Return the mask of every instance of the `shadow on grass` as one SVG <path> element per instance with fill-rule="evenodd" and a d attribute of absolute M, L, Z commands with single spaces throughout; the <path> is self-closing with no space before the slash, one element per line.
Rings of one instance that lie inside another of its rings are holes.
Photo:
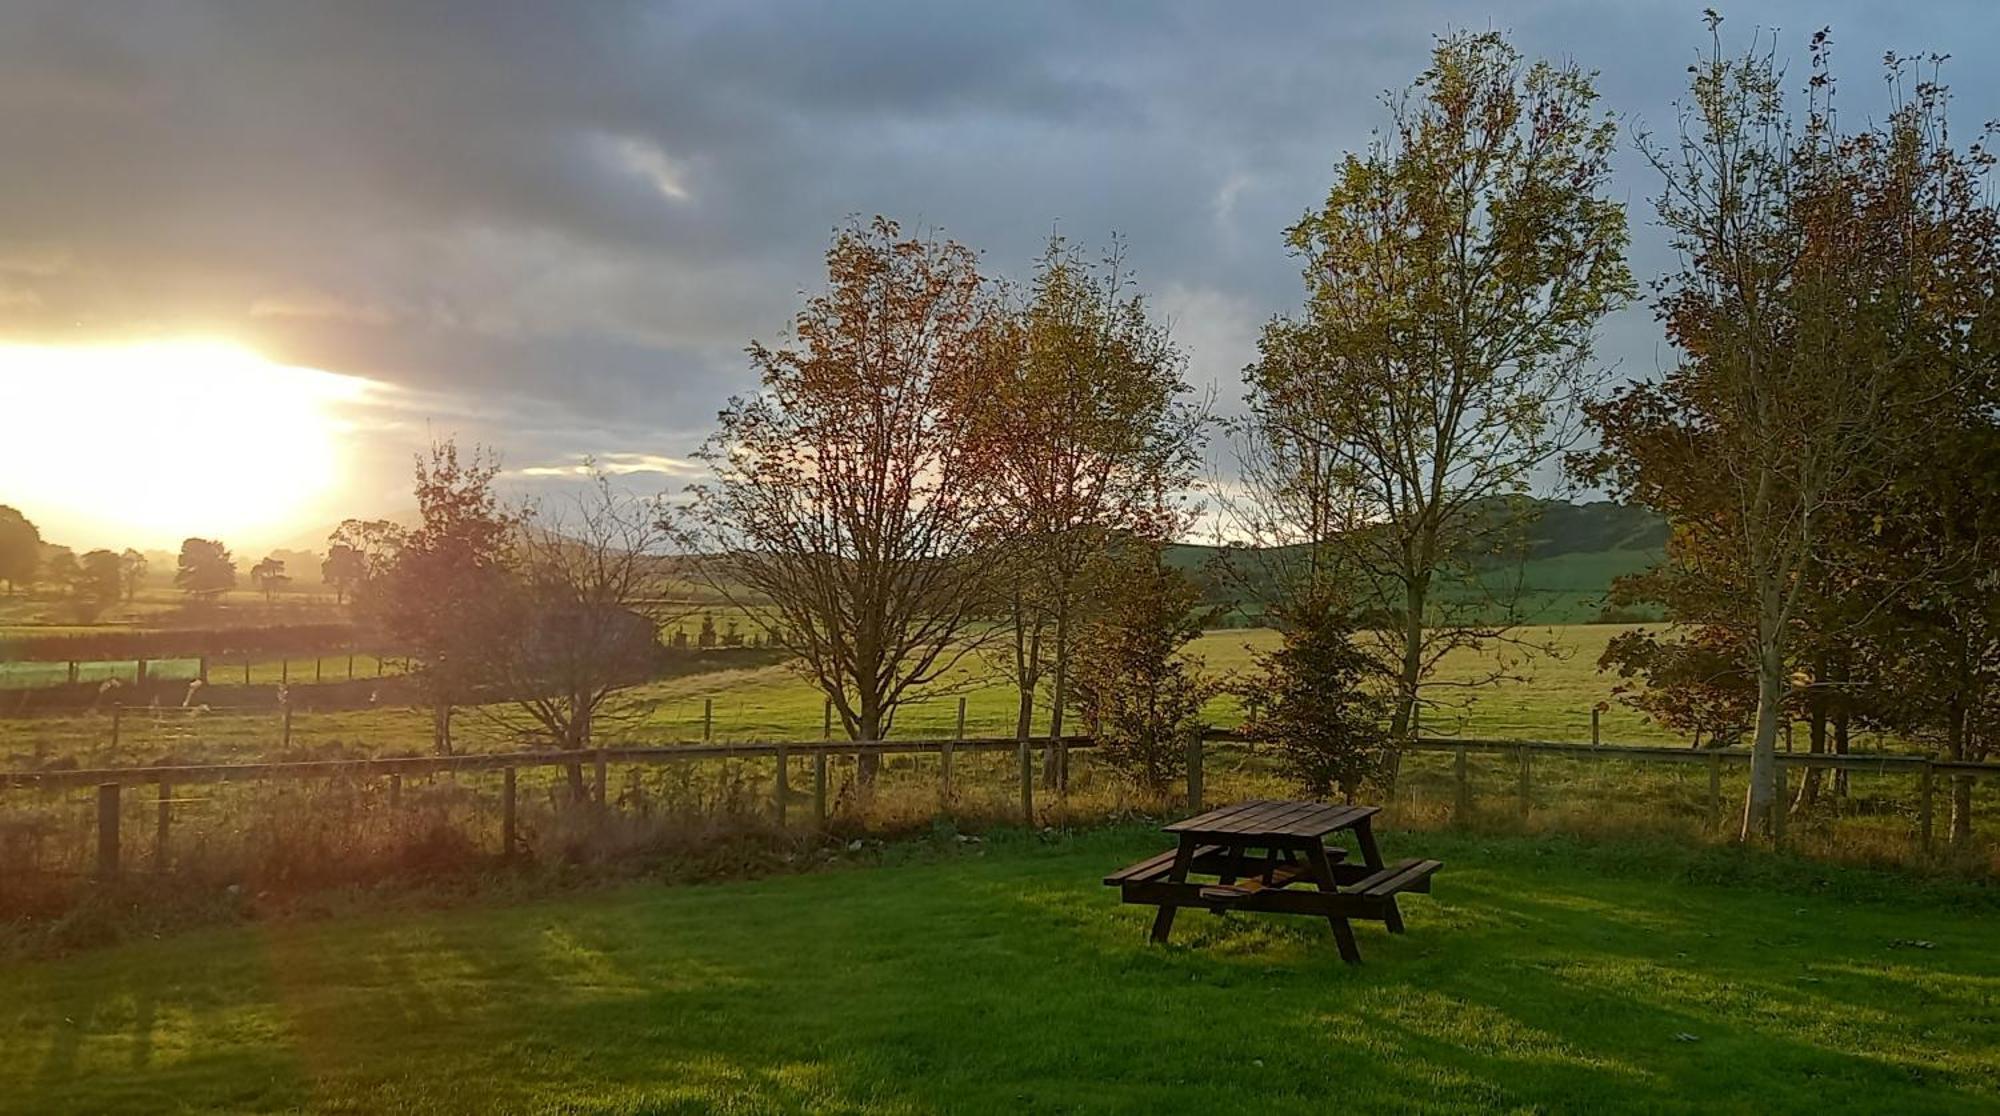
<path fill-rule="evenodd" d="M 1305 919 L 1184 913 L 1171 948 L 1146 945 L 1147 910 L 1121 906 L 1096 877 L 1159 844 L 1157 834 L 1128 829 L 1049 842 L 1024 834 L 936 863 L 664 890 L 639 886 L 549 902 L 222 931 L 21 968 L 12 1002 L 0 1006 L 0 1094 L 32 1097 L 31 1111 L 154 1110 L 164 1096 L 191 1107 L 346 1111 L 805 1112 L 1234 1112 L 1581 1110 L 1718 1111 L 1978 1111 L 2000 1096 L 1991 1014 L 1996 962 L 1977 948 L 1978 923 L 1959 915 L 1601 873 L 1518 856 L 1524 847 L 1397 834 L 1391 853 L 1444 855 L 1437 897 L 1407 902 L 1408 936 L 1362 927 L 1363 968 L 1342 965 L 1323 925 Z M 1889 948 L 1900 936 L 1932 938 L 1935 950 Z"/>

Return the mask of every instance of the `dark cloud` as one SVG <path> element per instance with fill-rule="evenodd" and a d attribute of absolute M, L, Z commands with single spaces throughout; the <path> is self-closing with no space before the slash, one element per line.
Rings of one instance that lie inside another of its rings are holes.
<path fill-rule="evenodd" d="M 1432 35 L 1453 27 L 1506 28 L 1524 50 L 1597 67 L 1608 105 L 1662 129 L 1702 33 L 1699 4 L 935 4 L 204 3 L 170 0 L 123 5 L 14 2 L 0 18 L 0 338 L 74 339 L 195 331 L 242 338 L 281 358 L 402 385 L 410 413 L 381 428 L 379 460 L 400 460 L 423 420 L 504 446 L 511 464 L 561 466 L 582 452 L 686 456 L 726 396 L 749 385 L 742 344 L 780 331 L 801 288 L 815 286 L 828 231 L 849 216 L 881 212 L 939 228 L 985 250 L 996 270 L 1020 273 L 1054 223 L 1085 242 L 1123 233 L 1135 264 L 1226 401 L 1259 321 L 1294 304 L 1298 280 L 1279 233 L 1323 193 L 1336 160 L 1383 118 L 1376 96 L 1420 71 Z M 1960 49 L 1993 42 L 2000 8 L 1969 1 L 1954 5 L 1755 5 L 1725 26 L 1740 41 L 1760 19 L 1796 58 L 1809 31 L 1830 23 L 1863 112 L 1882 50 Z M 1657 330 L 1638 309 L 1606 327 L 1606 355 L 1637 374 L 1659 363 Z M 1636 269 L 1656 270 L 1664 254 L 1646 216 L 1651 180 L 1628 154 L 1619 184 L 1634 208 Z M 1947 70 L 1968 123 L 2000 115 L 1987 60 L 1967 56 Z"/>

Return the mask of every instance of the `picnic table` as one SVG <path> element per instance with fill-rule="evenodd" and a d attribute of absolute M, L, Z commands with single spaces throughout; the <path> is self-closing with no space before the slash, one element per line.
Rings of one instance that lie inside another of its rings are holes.
<path fill-rule="evenodd" d="M 1179 839 L 1177 847 L 1105 876 L 1104 885 L 1120 887 L 1122 902 L 1158 906 L 1150 937 L 1165 944 L 1180 907 L 1202 907 L 1211 911 L 1242 910 L 1318 916 L 1327 919 L 1343 959 L 1354 965 L 1361 961 L 1350 919 L 1382 920 L 1392 934 L 1405 932 L 1396 896 L 1405 892 L 1430 892 L 1430 877 L 1443 866 L 1437 860 L 1411 859 L 1385 864 L 1371 828 L 1379 807 L 1312 802 L 1257 800 L 1215 809 L 1162 828 Z M 1352 834 L 1362 863 L 1347 863 L 1347 849 L 1327 846 L 1326 839 L 1341 833 Z M 1209 884 L 1189 879 L 1191 874 L 1217 877 Z M 1293 883 L 1311 884 L 1313 889 L 1289 890 Z"/>

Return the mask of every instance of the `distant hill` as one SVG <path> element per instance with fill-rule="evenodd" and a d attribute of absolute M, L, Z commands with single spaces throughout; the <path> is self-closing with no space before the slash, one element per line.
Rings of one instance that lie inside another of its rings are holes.
<path fill-rule="evenodd" d="M 1663 559 L 1668 527 L 1663 519 L 1644 509 L 1608 501 L 1582 503 L 1537 500 L 1518 557 L 1492 560 L 1479 579 L 1497 587 L 1519 581 L 1521 620 L 1530 623 L 1581 623 L 1603 618 L 1605 599 L 1614 578 L 1646 569 Z M 1165 560 L 1201 582 L 1207 603 L 1233 606 L 1229 622 L 1255 624 L 1262 608 L 1246 585 L 1257 584 L 1257 553 L 1192 543 L 1170 545 Z M 1438 596 L 1445 601 L 1473 601 L 1493 596 L 1475 584 L 1442 587 Z M 1624 614 L 1619 619 L 1652 619 L 1652 615 Z"/>

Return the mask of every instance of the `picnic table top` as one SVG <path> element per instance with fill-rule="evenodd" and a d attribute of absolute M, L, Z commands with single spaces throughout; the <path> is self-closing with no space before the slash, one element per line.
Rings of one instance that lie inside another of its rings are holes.
<path fill-rule="evenodd" d="M 1376 806 L 1355 806 L 1299 801 L 1255 800 L 1219 808 L 1164 826 L 1166 832 L 1182 835 L 1225 840 L 1257 837 L 1318 838 L 1362 823 L 1380 811 Z"/>

